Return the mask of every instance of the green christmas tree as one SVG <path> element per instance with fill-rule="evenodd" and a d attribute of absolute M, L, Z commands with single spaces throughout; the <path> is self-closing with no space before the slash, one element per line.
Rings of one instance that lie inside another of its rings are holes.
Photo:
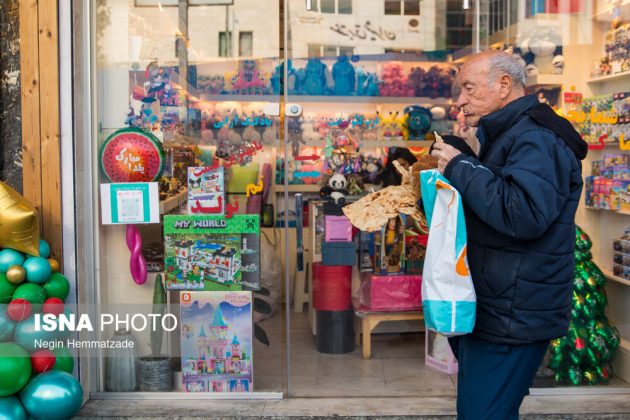
<path fill-rule="evenodd" d="M 559 384 L 582 385 L 606 384 L 612 376 L 612 368 L 611 364 L 620 342 L 619 332 L 606 316 L 607 297 L 604 289 L 606 277 L 592 260 L 592 255 L 590 251 L 592 243 L 588 235 L 576 226 L 576 247 L 575 254 L 576 262 L 572 302 L 572 311 L 568 334 L 564 337 L 551 341 L 549 366 L 555 373 L 555 381 Z"/>

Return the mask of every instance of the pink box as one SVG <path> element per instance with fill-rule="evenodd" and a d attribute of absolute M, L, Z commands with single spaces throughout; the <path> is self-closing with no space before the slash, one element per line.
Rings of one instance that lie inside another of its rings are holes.
<path fill-rule="evenodd" d="M 325 215 L 325 242 L 352 242 L 352 226 L 347 217 L 345 216 L 339 216 Z"/>
<path fill-rule="evenodd" d="M 408 311 L 421 309 L 421 289 L 422 275 L 379 275 L 369 272 L 363 272 L 361 275 L 361 284 L 359 290 L 359 303 L 370 310 L 380 310 L 387 311 L 396 310 L 400 311 L 403 310 Z"/>
<path fill-rule="evenodd" d="M 444 373 L 449 374 L 455 374 L 458 370 L 458 364 L 451 350 L 446 337 L 433 331 L 426 330 L 425 335 L 425 365 Z"/>

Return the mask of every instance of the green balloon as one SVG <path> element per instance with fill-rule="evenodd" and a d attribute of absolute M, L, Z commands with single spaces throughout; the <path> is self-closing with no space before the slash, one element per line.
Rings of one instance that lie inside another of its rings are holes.
<path fill-rule="evenodd" d="M 48 298 L 55 297 L 61 299 L 62 301 L 65 300 L 69 292 L 70 286 L 68 281 L 66 277 L 59 273 L 55 272 L 51 276 L 49 280 L 43 286 L 45 291 Z"/>
<path fill-rule="evenodd" d="M 74 359 L 71 352 L 67 348 L 63 347 L 58 347 L 52 350 L 52 351 L 56 358 L 55 363 L 53 367 L 54 370 L 59 370 L 67 372 L 72 374 L 74 366 Z"/>
<path fill-rule="evenodd" d="M 22 298 L 26 300 L 32 304 L 43 304 L 46 299 L 46 294 L 43 288 L 37 284 L 29 283 L 23 283 L 17 287 L 13 295 L 13 299 Z"/>
<path fill-rule="evenodd" d="M 0 303 L 9 303 L 11 300 L 17 286 L 8 281 L 7 277 L 4 273 L 0 273 Z"/>
<path fill-rule="evenodd" d="M 0 343 L 0 397 L 8 396 L 19 392 L 27 383 L 30 377 L 32 368 L 29 354 L 21 347 L 14 343 Z"/>

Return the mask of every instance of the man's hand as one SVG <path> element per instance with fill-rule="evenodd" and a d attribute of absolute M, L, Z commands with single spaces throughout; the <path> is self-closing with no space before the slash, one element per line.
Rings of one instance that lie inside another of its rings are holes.
<path fill-rule="evenodd" d="M 445 169 L 448 164 L 453 158 L 461 153 L 455 148 L 445 143 L 441 142 L 436 142 L 433 147 L 431 155 L 438 158 L 438 169 L 441 174 L 443 174 Z"/>

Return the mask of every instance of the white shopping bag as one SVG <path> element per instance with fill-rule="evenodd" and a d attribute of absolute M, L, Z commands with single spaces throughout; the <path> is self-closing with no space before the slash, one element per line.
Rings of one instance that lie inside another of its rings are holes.
<path fill-rule="evenodd" d="M 429 228 L 429 233 L 423 272 L 422 289 L 423 308 L 426 327 L 447 336 L 463 335 L 473 331 L 476 312 L 476 297 L 468 266 L 466 253 L 467 247 L 465 222 L 460 195 L 437 170 L 427 170 L 420 173 L 422 198 Z"/>

